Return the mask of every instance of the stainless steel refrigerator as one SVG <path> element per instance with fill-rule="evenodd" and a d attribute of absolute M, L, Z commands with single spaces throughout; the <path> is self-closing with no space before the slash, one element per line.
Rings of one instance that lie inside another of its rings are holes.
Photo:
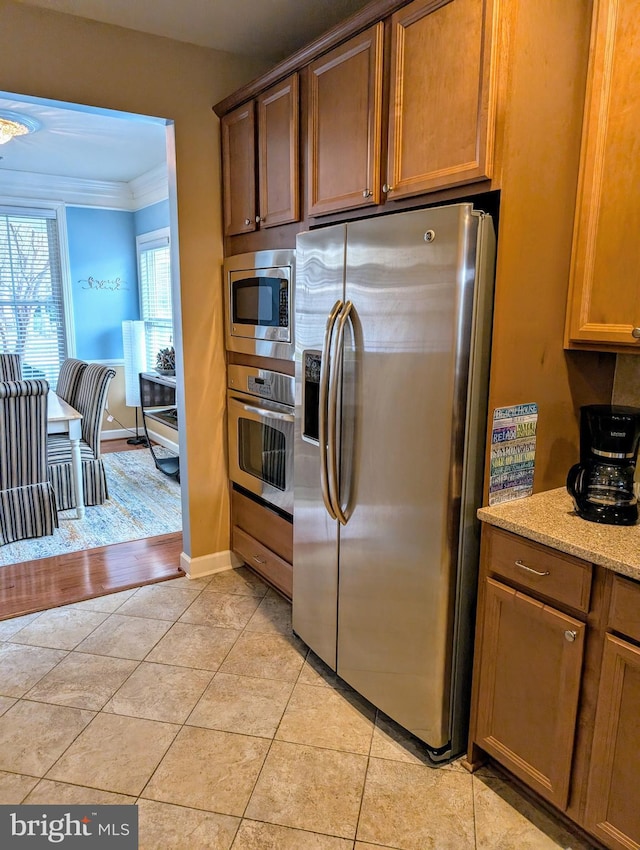
<path fill-rule="evenodd" d="M 495 248 L 492 218 L 464 203 L 329 226 L 298 235 L 296 249 L 296 417 L 294 451 L 293 629 L 336 674 L 381 710 L 427 744 L 434 760 L 446 760 L 465 749 L 479 534 L 475 511 L 481 502 Z"/>

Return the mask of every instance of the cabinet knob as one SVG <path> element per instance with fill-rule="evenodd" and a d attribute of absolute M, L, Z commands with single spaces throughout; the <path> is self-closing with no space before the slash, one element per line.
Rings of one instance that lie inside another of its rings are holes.
<path fill-rule="evenodd" d="M 255 220 L 258 225 L 260 222 L 264 222 L 266 219 L 258 215 Z"/>
<path fill-rule="evenodd" d="M 640 327 L 634 327 L 631 332 L 632 335 L 634 339 L 640 339 Z"/>
<path fill-rule="evenodd" d="M 364 189 L 362 193 L 363 198 L 368 198 L 372 196 L 372 194 L 371 190 L 367 189 Z"/>
<path fill-rule="evenodd" d="M 577 636 L 577 632 L 574 630 L 565 630 L 564 635 L 565 639 L 570 642 L 574 642 L 576 640 Z"/>
<path fill-rule="evenodd" d="M 386 183 L 384 183 L 382 189 L 383 193 L 388 194 L 388 193 L 393 191 L 393 187 Z"/>
<path fill-rule="evenodd" d="M 245 218 L 244 222 L 245 226 L 249 226 L 251 224 L 251 220 L 249 218 Z"/>

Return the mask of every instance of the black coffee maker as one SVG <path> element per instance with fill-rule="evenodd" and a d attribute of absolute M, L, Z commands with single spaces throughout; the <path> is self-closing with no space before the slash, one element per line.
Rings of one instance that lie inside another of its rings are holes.
<path fill-rule="evenodd" d="M 588 405 L 580 408 L 580 462 L 569 470 L 566 487 L 573 499 L 576 511 L 583 518 L 595 522 L 618 525 L 634 525 L 638 520 L 638 507 L 634 487 L 635 466 L 640 436 L 640 409 L 617 405 Z"/>

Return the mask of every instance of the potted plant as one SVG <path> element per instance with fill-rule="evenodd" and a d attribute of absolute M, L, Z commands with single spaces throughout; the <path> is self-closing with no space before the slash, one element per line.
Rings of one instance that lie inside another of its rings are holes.
<path fill-rule="evenodd" d="M 159 374 L 166 375 L 175 375 L 175 348 L 172 346 L 161 349 L 157 354 L 156 361 L 156 370 Z"/>

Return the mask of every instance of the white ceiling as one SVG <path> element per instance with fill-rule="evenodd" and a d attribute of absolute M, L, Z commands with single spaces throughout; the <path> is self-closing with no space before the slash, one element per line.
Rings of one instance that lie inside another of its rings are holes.
<path fill-rule="evenodd" d="M 275 62 L 291 53 L 365 5 L 369 0 L 19 0 L 27 4 L 229 52 L 258 55 Z M 74 105 L 41 101 L 0 91 L 0 109 L 20 113 L 37 120 L 42 127 L 34 133 L 16 138 L 0 147 L 0 173 L 14 182 L 20 172 L 96 181 L 128 182 L 164 164 L 166 158 L 165 127 L 162 121 L 103 110 L 93 110 Z"/>

